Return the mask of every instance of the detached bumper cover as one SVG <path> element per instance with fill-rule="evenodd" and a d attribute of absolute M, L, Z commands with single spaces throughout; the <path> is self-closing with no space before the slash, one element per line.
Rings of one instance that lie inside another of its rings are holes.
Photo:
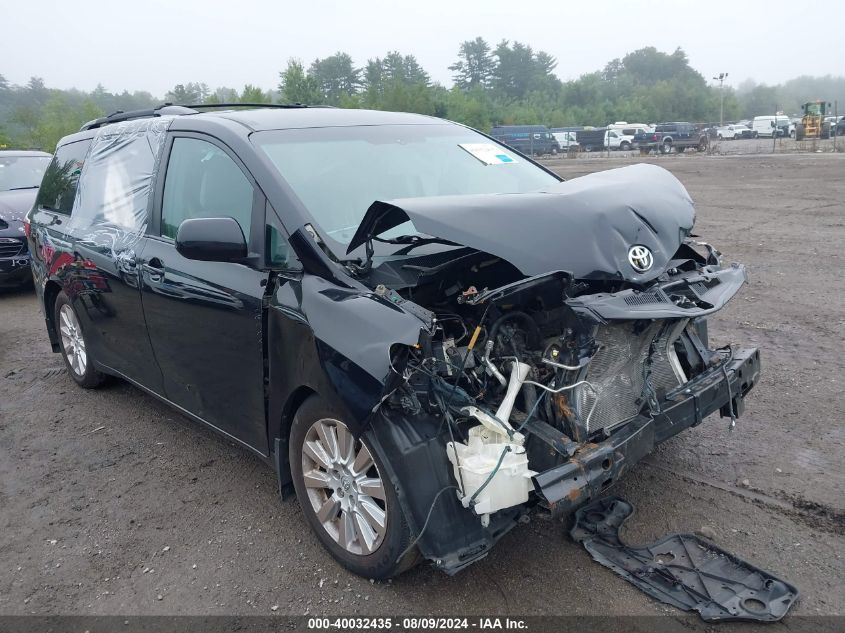
<path fill-rule="evenodd" d="M 728 362 L 713 367 L 668 395 L 661 405 L 662 410 L 651 417 L 639 416 L 626 423 L 604 441 L 585 445 L 567 462 L 536 475 L 533 480 L 543 502 L 554 514 L 568 513 L 609 487 L 633 465 L 653 450 L 655 446 L 685 429 L 701 423 L 705 417 L 718 410 L 725 416 L 730 416 L 731 405 L 735 415 L 739 416 L 743 410 L 743 398 L 758 381 L 760 368 L 759 352 L 755 347 L 737 350 Z"/>

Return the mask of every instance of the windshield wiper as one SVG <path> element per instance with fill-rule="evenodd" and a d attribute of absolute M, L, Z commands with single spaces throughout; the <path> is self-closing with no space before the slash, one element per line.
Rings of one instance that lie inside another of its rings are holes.
<path fill-rule="evenodd" d="M 27 185 L 29 186 L 15 187 L 11 188 L 6 191 L 9 191 L 22 190 L 31 189 L 35 189 L 39 188 L 39 185 Z"/>

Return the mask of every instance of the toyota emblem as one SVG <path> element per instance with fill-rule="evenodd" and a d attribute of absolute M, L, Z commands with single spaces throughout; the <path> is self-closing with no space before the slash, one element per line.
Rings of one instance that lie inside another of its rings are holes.
<path fill-rule="evenodd" d="M 635 245 L 630 248 L 628 254 L 628 261 L 636 272 L 640 273 L 644 273 L 651 269 L 653 262 L 653 257 L 652 253 L 647 247 L 640 245 Z"/>

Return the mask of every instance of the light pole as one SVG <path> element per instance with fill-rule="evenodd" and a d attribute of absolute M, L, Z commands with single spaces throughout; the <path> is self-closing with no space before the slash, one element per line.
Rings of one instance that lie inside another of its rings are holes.
<path fill-rule="evenodd" d="M 720 73 L 712 79 L 719 81 L 720 93 L 720 126 L 724 126 L 724 119 L 723 115 L 724 109 L 723 82 L 728 76 L 728 72 Z"/>

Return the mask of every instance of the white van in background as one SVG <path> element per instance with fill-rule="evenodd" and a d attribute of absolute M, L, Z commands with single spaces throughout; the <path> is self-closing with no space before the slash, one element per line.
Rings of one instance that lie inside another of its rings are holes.
<path fill-rule="evenodd" d="M 617 122 L 607 125 L 607 129 L 610 130 L 620 131 L 627 136 L 633 136 L 638 132 L 650 133 L 654 132 L 654 126 L 641 123 L 629 123 L 622 121 L 624 122 Z"/>
<path fill-rule="evenodd" d="M 763 115 L 754 117 L 751 126 L 753 137 L 766 137 L 771 138 L 773 135 L 794 137 L 795 133 L 795 126 L 786 115 Z"/>
<path fill-rule="evenodd" d="M 574 149 L 579 147 L 575 132 L 571 131 L 557 132 L 553 131 L 552 134 L 557 141 L 562 151 L 567 151 L 570 149 Z"/>

